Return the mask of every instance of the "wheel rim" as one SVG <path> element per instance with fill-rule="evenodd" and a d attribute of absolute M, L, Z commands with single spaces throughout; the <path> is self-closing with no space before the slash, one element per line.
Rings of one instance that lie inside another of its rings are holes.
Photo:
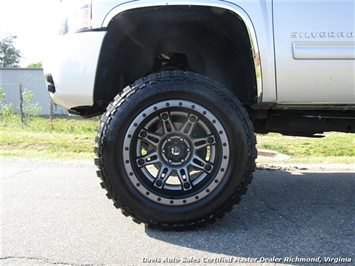
<path fill-rule="evenodd" d="M 145 197 L 160 204 L 169 205 L 186 205 L 201 200 L 210 194 L 221 184 L 229 163 L 230 152 L 228 138 L 222 123 L 209 110 L 194 102 L 183 100 L 166 100 L 150 106 L 145 109 L 136 116 L 125 134 L 122 152 L 124 167 L 130 182 Z"/>

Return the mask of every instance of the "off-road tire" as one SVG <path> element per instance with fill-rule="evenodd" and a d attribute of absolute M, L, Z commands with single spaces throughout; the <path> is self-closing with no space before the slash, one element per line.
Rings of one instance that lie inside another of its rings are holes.
<path fill-rule="evenodd" d="M 95 152 L 95 163 L 98 167 L 97 174 L 102 180 L 101 186 L 107 190 L 107 196 L 114 201 L 115 206 L 122 209 L 123 214 L 130 216 L 138 223 L 143 222 L 154 228 L 179 230 L 196 228 L 213 222 L 231 210 L 234 205 L 240 202 L 242 196 L 247 190 L 247 185 L 252 181 L 252 174 L 255 169 L 256 141 L 248 114 L 238 99 L 220 84 L 202 75 L 190 72 L 176 71 L 168 71 L 149 75 L 137 81 L 124 89 L 107 108 L 107 112 L 103 114 L 96 139 Z"/>

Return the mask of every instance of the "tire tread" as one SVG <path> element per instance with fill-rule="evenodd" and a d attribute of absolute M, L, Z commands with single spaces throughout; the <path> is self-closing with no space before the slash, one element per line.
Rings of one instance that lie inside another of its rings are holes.
<path fill-rule="evenodd" d="M 242 195 L 246 193 L 248 189 L 248 185 L 252 182 L 254 172 L 256 167 L 255 160 L 257 156 L 256 143 L 256 138 L 253 132 L 253 125 L 246 110 L 239 101 L 232 93 L 217 82 L 205 76 L 195 73 L 177 70 L 173 71 L 167 71 L 150 74 L 143 78 L 139 79 L 129 86 L 124 89 L 122 93 L 118 95 L 114 98 L 113 102 L 108 105 L 106 112 L 102 115 L 95 139 L 95 164 L 97 167 L 97 176 L 102 180 L 101 187 L 107 191 L 108 198 L 113 199 L 115 208 L 120 208 L 125 216 L 131 216 L 133 221 L 139 224 L 143 222 L 147 224 L 149 228 L 157 228 L 165 230 L 178 230 L 176 231 L 188 230 L 203 227 L 216 221 L 232 210 L 234 205 L 238 204 L 241 200 Z M 208 86 L 219 93 L 226 103 L 236 110 L 240 120 L 243 121 L 244 130 L 248 137 L 249 156 L 245 173 L 240 186 L 230 197 L 223 207 L 208 216 L 196 221 L 183 224 L 172 224 L 158 223 L 154 221 L 147 220 L 138 216 L 134 211 L 127 208 L 119 199 L 115 194 L 106 178 L 104 163 L 103 152 L 103 143 L 105 138 L 107 129 L 110 125 L 112 116 L 123 102 L 134 94 L 136 91 L 144 89 L 148 85 L 160 82 L 182 81 L 180 80 L 188 80 L 203 84 Z"/>

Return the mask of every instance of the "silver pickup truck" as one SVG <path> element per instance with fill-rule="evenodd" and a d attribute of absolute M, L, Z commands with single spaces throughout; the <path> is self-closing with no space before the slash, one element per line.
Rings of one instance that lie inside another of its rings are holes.
<path fill-rule="evenodd" d="M 60 36 L 44 64 L 48 89 L 53 100 L 73 113 L 86 117 L 102 115 L 95 146 L 97 173 L 108 196 L 124 214 L 155 228 L 181 230 L 203 226 L 220 218 L 240 201 L 252 179 L 257 155 L 255 133 L 278 132 L 285 135 L 310 136 L 327 131 L 355 132 L 355 0 L 228 0 L 145 0 L 125 1 L 103 0 L 69 1 L 62 0 L 58 10 L 61 14 Z"/>

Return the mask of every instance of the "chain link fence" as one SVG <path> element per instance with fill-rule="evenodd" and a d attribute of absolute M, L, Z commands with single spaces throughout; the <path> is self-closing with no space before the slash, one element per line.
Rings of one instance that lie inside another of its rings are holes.
<path fill-rule="evenodd" d="M 29 100 L 29 104 L 36 104 L 38 107 L 38 115 L 45 116 L 68 116 L 67 110 L 54 104 L 51 100 L 45 84 L 43 70 L 41 69 L 17 68 L 0 68 L 0 87 L 5 95 L 4 104 L 12 104 L 14 114 L 22 114 L 21 106 L 24 100 L 22 95 L 26 92 L 30 93 L 33 96 Z"/>

